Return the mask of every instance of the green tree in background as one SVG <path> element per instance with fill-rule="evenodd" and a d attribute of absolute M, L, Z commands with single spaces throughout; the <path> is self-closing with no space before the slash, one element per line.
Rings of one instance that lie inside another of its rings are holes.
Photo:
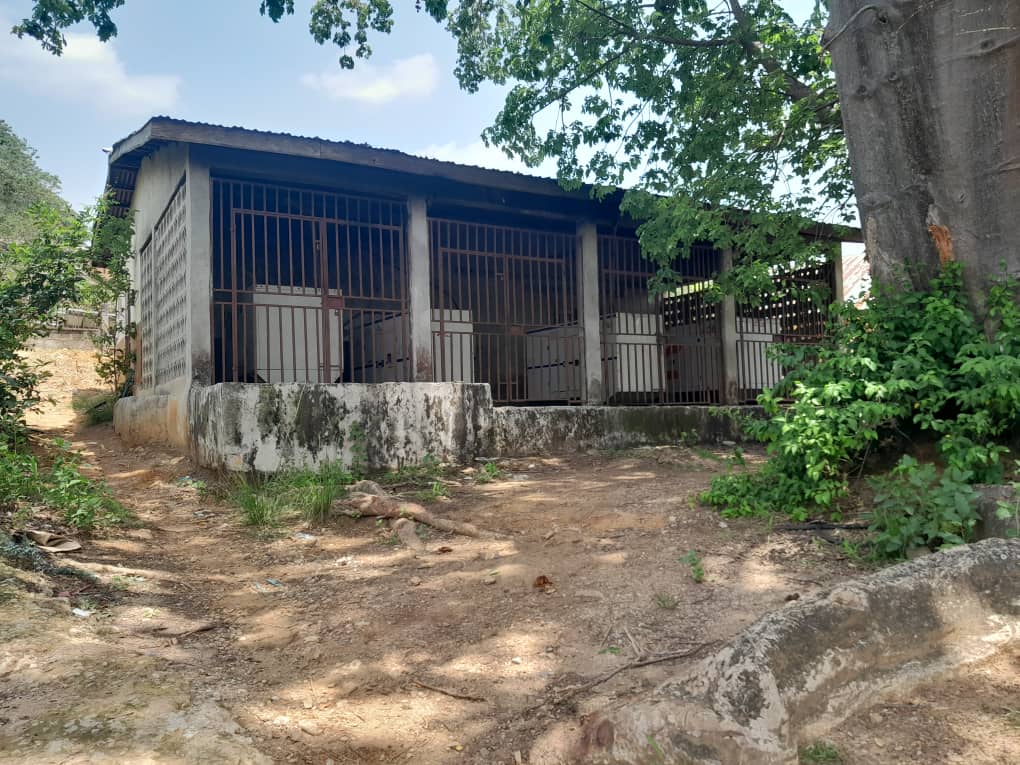
<path fill-rule="evenodd" d="M 7 248 L 13 243 L 31 239 L 37 231 L 37 222 L 27 213 L 33 205 L 43 205 L 66 212 L 71 210 L 59 194 L 59 182 L 56 176 L 42 170 L 37 164 L 36 153 L 25 141 L 15 134 L 8 123 L 0 119 L 0 250 Z"/>
<path fill-rule="evenodd" d="M 669 264 L 697 239 L 734 249 L 744 257 L 725 288 L 747 294 L 768 286 L 769 266 L 794 264 L 818 254 L 800 234 L 810 219 L 851 220 L 854 191 L 875 280 L 925 291 L 946 260 L 960 261 L 968 303 L 981 316 L 999 264 L 1020 273 L 1020 217 L 1015 212 L 1020 186 L 1013 149 L 1020 140 L 1020 107 L 1013 96 L 1020 67 L 1017 4 L 1011 0 L 880 0 L 815 0 L 809 19 L 794 19 L 783 0 L 462 0 L 416 0 L 415 6 L 445 26 L 457 41 L 456 77 L 469 92 L 486 82 L 508 88 L 505 105 L 483 137 L 530 164 L 554 158 L 564 185 L 591 182 L 600 190 L 627 184 L 623 208 L 644 223 L 640 231 L 644 253 L 663 265 L 662 280 L 670 282 Z M 314 0 L 308 25 L 315 41 L 339 46 L 341 67 L 371 55 L 370 35 L 393 29 L 393 0 Z M 126 0 L 34 0 L 30 15 L 12 30 L 60 54 L 64 28 L 89 22 L 103 41 L 118 33 L 110 14 Z M 275 22 L 295 11 L 294 0 L 261 0 L 259 10 Z"/>

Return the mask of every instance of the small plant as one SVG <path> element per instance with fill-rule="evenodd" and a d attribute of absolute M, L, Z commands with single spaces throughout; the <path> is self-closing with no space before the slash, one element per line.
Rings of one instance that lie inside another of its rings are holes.
<path fill-rule="evenodd" d="M 678 439 L 678 441 L 681 446 L 692 447 L 698 444 L 701 439 L 699 432 L 695 429 L 690 429 L 681 433 Z"/>
<path fill-rule="evenodd" d="M 345 492 L 347 487 L 354 479 L 352 474 L 338 463 L 328 463 L 316 469 L 289 470 L 272 476 L 264 477 L 252 474 L 237 480 L 228 493 L 228 500 L 240 508 L 246 525 L 261 527 L 274 525 L 286 516 L 295 514 L 312 523 L 321 523 L 328 518 L 333 502 Z"/>
<path fill-rule="evenodd" d="M 1001 500 L 997 502 L 996 515 L 999 520 L 1008 522 L 1008 527 L 1006 533 L 1008 538 L 1015 538 L 1020 537 L 1020 481 L 1012 481 L 1011 486 L 1014 497 L 1010 500 Z M 1017 472 L 1020 472 L 1020 459 L 1014 462 Z"/>
<path fill-rule="evenodd" d="M 1004 711 L 1003 718 L 1007 725 L 1015 729 L 1020 730 L 1020 709 L 1005 708 Z"/>
<path fill-rule="evenodd" d="M 378 476 L 378 482 L 382 485 L 388 486 L 407 485 L 415 485 L 429 487 L 442 478 L 444 470 L 442 463 L 433 455 L 429 454 L 424 457 L 420 463 L 412 465 L 406 465 L 397 470 Z"/>
<path fill-rule="evenodd" d="M 187 488 L 191 488 L 201 493 L 209 491 L 209 487 L 206 482 L 200 479 L 196 479 L 190 476 L 183 476 L 177 480 L 176 485 Z"/>
<path fill-rule="evenodd" d="M 747 462 L 744 456 L 743 450 L 737 445 L 733 450 L 730 460 L 734 466 L 743 467 L 747 467 Z"/>
<path fill-rule="evenodd" d="M 356 478 L 362 478 L 367 474 L 368 463 L 367 437 L 362 425 L 358 422 L 354 422 L 349 428 L 348 435 L 350 442 L 350 449 L 352 456 L 350 467 L 350 473 Z"/>
<path fill-rule="evenodd" d="M 34 455 L 20 452 L 0 444 L 0 507 L 7 504 L 23 522 L 39 507 L 47 507 L 62 513 L 64 522 L 80 530 L 88 531 L 97 527 L 126 522 L 131 516 L 113 496 L 104 482 L 90 479 L 81 472 L 81 457 L 70 449 L 66 442 L 57 439 L 54 443 L 56 447 L 52 465 L 48 469 L 41 466 Z"/>
<path fill-rule="evenodd" d="M 502 479 L 504 475 L 503 471 L 493 462 L 486 462 L 475 476 L 475 482 L 483 484 Z"/>
<path fill-rule="evenodd" d="M 926 547 L 933 549 L 962 544 L 969 540 L 978 519 L 976 508 L 977 492 L 969 485 L 973 475 L 952 465 L 939 476 L 934 465 L 921 463 L 905 454 L 894 469 L 887 476 L 871 479 L 875 490 L 874 509 L 869 515 L 870 529 L 875 535 L 874 550 L 877 557 L 904 558 L 911 548 Z"/>
<path fill-rule="evenodd" d="M 281 513 L 281 507 L 279 497 L 263 490 L 267 483 L 254 476 L 246 476 L 237 480 L 233 489 L 230 494 L 230 501 L 241 509 L 242 517 L 242 522 L 246 525 L 258 528 L 275 525 L 278 521 Z"/>
<path fill-rule="evenodd" d="M 613 655 L 620 655 L 622 652 L 622 648 L 615 645 L 611 645 L 599 651 L 600 655 L 608 654 Z"/>
<path fill-rule="evenodd" d="M 679 560 L 690 567 L 690 573 L 692 580 L 696 583 L 700 583 L 704 581 L 705 577 L 705 571 L 703 565 L 703 561 L 701 557 L 695 550 L 691 550 Z"/>
<path fill-rule="evenodd" d="M 843 540 L 840 545 L 842 553 L 848 560 L 855 561 L 859 561 L 863 558 L 859 545 L 848 540 Z"/>
<path fill-rule="evenodd" d="M 84 420 L 87 425 L 92 426 L 112 422 L 114 406 L 118 398 L 116 394 L 108 392 L 92 396 L 73 395 L 72 400 L 72 407 Z"/>
<path fill-rule="evenodd" d="M 820 741 L 800 748 L 799 754 L 799 762 L 803 765 L 842 765 L 843 761 L 838 749 L 833 743 Z"/>
<path fill-rule="evenodd" d="M 679 601 L 677 597 L 671 594 L 665 593 L 659 593 L 654 596 L 654 601 L 659 608 L 666 610 L 674 610 L 679 606 Z"/>
<path fill-rule="evenodd" d="M 418 499 L 424 502 L 435 501 L 441 498 L 448 496 L 448 490 L 445 484 L 439 480 L 435 480 L 430 484 L 428 488 L 417 493 Z"/>
<path fill-rule="evenodd" d="M 314 523 L 322 523 L 328 518 L 334 501 L 346 492 L 346 487 L 355 481 L 353 474 L 337 463 L 327 463 L 315 471 L 307 470 L 288 474 L 279 480 L 277 490 L 284 502 L 293 508 L 298 509 L 305 520 Z"/>

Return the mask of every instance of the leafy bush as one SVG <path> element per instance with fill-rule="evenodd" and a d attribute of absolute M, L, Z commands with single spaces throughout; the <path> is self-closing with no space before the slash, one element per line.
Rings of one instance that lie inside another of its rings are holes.
<path fill-rule="evenodd" d="M 978 494 L 968 483 L 974 475 L 955 466 L 949 466 L 940 475 L 933 464 L 922 464 L 905 454 L 894 469 L 887 475 L 870 479 L 875 492 L 874 508 L 869 514 L 871 531 L 875 533 L 874 544 L 876 553 L 884 557 L 903 557 L 913 548 L 929 547 L 934 549 L 964 543 L 969 537 L 979 517 L 975 508 Z"/>
<path fill-rule="evenodd" d="M 105 483 L 94 481 L 82 474 L 79 455 L 69 450 L 67 444 L 57 441 L 58 450 L 50 468 L 41 467 L 36 456 L 0 444 L 0 494 L 8 509 L 24 519 L 41 506 L 61 512 L 64 522 L 78 529 L 87 531 L 98 527 L 124 522 L 129 516 L 127 512 L 111 493 Z"/>
<path fill-rule="evenodd" d="M 758 397 L 768 418 L 746 424 L 749 432 L 767 445 L 769 459 L 759 472 L 730 474 L 716 479 L 702 498 L 728 515 L 765 515 L 780 512 L 802 520 L 819 511 L 832 511 L 848 490 L 850 474 L 863 471 L 870 454 L 904 447 L 915 441 L 934 441 L 954 483 L 994 482 L 1002 479 L 1000 440 L 1020 425 L 1020 320 L 1016 280 L 1005 276 L 988 294 L 987 309 L 994 331 L 990 339 L 967 305 L 958 264 L 948 264 L 927 292 L 877 292 L 864 311 L 847 306 L 836 311 L 829 339 L 821 345 L 781 347 L 777 359 L 790 371 L 780 385 Z M 934 545 L 967 538 L 963 527 L 924 537 Z M 897 554 L 905 548 L 892 542 L 898 533 L 887 523 L 878 531 Z M 942 509 L 934 508 L 932 517 L 920 522 L 923 529 L 941 528 Z M 909 482 L 910 466 L 902 466 L 889 480 Z"/>

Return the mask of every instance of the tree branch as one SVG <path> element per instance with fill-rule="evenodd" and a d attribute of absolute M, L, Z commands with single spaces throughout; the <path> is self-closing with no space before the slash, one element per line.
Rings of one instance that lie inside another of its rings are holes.
<path fill-rule="evenodd" d="M 766 72 L 783 78 L 786 94 L 792 101 L 797 102 L 818 99 L 821 94 L 785 70 L 780 63 L 766 53 L 760 41 L 756 39 L 753 28 L 740 0 L 726 0 L 735 21 L 742 31 L 739 37 L 740 43 L 748 56 L 757 61 Z M 833 104 L 826 103 L 814 105 L 815 114 L 821 123 L 836 126 L 840 123 L 833 109 Z"/>
<path fill-rule="evenodd" d="M 633 38 L 680 47 L 711 48 L 728 46 L 738 41 L 731 38 L 707 39 L 685 38 L 676 38 L 662 35 L 652 34 L 645 30 L 641 30 L 595 6 L 589 4 L 583 0 L 574 0 L 577 4 L 602 17 L 628 33 Z"/>

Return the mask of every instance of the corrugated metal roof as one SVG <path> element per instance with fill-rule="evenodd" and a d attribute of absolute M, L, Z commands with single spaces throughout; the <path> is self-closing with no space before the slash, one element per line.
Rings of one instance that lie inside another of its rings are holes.
<path fill-rule="evenodd" d="M 110 159 L 113 165 L 121 146 L 148 126 L 157 123 L 196 128 L 207 128 L 270 138 L 288 138 L 303 141 L 318 142 L 402 158 L 423 161 L 449 167 L 483 171 L 497 177 L 533 180 L 537 179 L 555 184 L 562 191 L 555 178 L 545 175 L 519 172 L 489 168 L 446 160 L 440 160 L 422 155 L 389 148 L 376 146 L 365 142 L 358 142 L 279 131 L 268 131 L 236 125 L 225 125 L 201 121 L 190 121 L 163 115 L 155 115 L 140 130 L 114 144 Z"/>
<path fill-rule="evenodd" d="M 563 189 L 555 179 L 511 171 L 490 169 L 459 163 L 422 157 L 398 150 L 376 147 L 369 144 L 185 120 L 156 115 L 136 131 L 115 144 L 109 158 L 108 189 L 113 191 L 119 204 L 114 213 L 123 215 L 130 207 L 137 170 L 143 158 L 171 141 L 340 162 L 427 177 L 442 178 L 470 186 L 516 192 L 543 197 L 592 201 L 590 186 L 570 191 Z M 860 241 L 860 231 L 817 222 L 805 235 L 834 240 Z"/>

